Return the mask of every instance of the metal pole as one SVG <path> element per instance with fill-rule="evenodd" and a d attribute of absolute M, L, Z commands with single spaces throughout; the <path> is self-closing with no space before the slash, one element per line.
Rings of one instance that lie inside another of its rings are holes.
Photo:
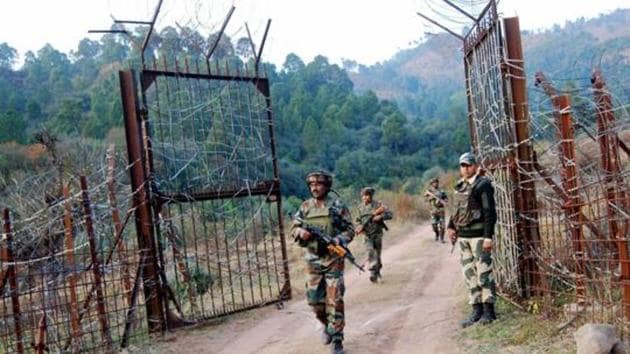
<path fill-rule="evenodd" d="M 130 304 L 131 282 L 130 278 L 129 265 L 126 246 L 123 240 L 118 240 L 123 230 L 115 192 L 115 179 L 114 175 L 115 165 L 115 147 L 112 143 L 107 152 L 107 174 L 108 200 L 112 216 L 112 220 L 114 224 L 115 234 L 117 242 L 116 248 L 121 265 L 122 281 L 127 306 Z"/>
<path fill-rule="evenodd" d="M 621 266 L 621 280 L 623 295 L 623 312 L 626 320 L 630 319 L 630 266 L 628 246 L 626 236 L 628 229 L 628 220 L 617 223 L 617 210 L 628 210 L 627 199 L 625 191 L 627 187 L 619 176 L 620 172 L 618 136 L 610 129 L 614 126 L 615 117 L 612 111 L 612 102 L 605 83 L 600 71 L 596 70 L 593 74 L 592 79 L 593 89 L 596 105 L 596 118 L 598 130 L 598 140 L 600 145 L 602 168 L 605 173 L 607 212 L 610 234 L 610 238 L 616 240 L 619 262 Z M 620 186 L 618 187 L 614 177 L 619 177 Z"/>
<path fill-rule="evenodd" d="M 140 118 L 138 114 L 138 105 L 137 94 L 133 70 L 119 72 L 125 127 L 129 164 L 131 165 L 130 173 L 138 241 L 138 245 L 140 249 L 140 258 L 145 260 L 142 272 L 144 293 L 146 301 L 147 319 L 150 333 L 161 332 L 165 330 L 165 320 L 162 304 L 162 295 L 158 273 L 155 243 L 153 238 L 153 234 L 150 204 L 147 188 L 148 181 L 146 177 L 143 162 L 141 126 Z"/>
<path fill-rule="evenodd" d="M 10 294 L 12 302 L 12 309 L 14 321 L 14 329 L 16 344 L 16 349 L 18 353 L 24 353 L 24 347 L 22 339 L 21 319 L 21 315 L 19 299 L 19 290 L 17 282 L 14 262 L 13 237 L 9 209 L 4 209 L 4 231 L 7 243 L 7 261 L 9 264 L 7 271 L 7 275 L 9 282 L 10 290 Z"/>
<path fill-rule="evenodd" d="M 574 136 L 573 124 L 571 115 L 570 100 L 569 95 L 562 95 L 554 98 L 554 105 L 558 110 L 556 117 L 560 128 L 561 148 L 561 161 L 563 172 L 563 176 L 562 181 L 564 189 L 569 196 L 569 201 L 566 205 L 566 214 L 568 221 L 569 231 L 571 235 L 576 261 L 576 294 L 578 299 L 584 299 L 585 295 L 584 273 L 584 260 L 585 256 L 584 251 L 582 227 L 583 221 L 581 211 L 581 203 L 578 191 L 578 178 L 576 166 Z"/>
<path fill-rule="evenodd" d="M 534 171 L 533 162 L 533 150 L 530 139 L 530 119 L 528 109 L 526 82 L 526 75 L 524 69 L 524 62 L 519 23 L 518 17 L 504 18 L 504 24 L 508 65 L 512 98 L 512 116 L 514 120 L 514 126 L 516 146 L 518 190 L 516 191 L 522 207 L 519 211 L 522 216 L 518 222 L 519 233 L 524 246 L 521 260 L 528 274 L 521 274 L 521 279 L 526 298 L 535 295 L 532 291 L 541 285 L 540 271 L 534 258 L 530 252 L 537 249 L 540 243 L 535 182 L 531 177 Z"/>
<path fill-rule="evenodd" d="M 64 219 L 63 219 L 65 235 L 65 248 L 66 250 L 65 261 L 72 271 L 72 272 L 68 277 L 70 296 L 70 313 L 72 332 L 72 336 L 77 340 L 79 340 L 82 334 L 80 326 L 78 299 L 76 290 L 77 282 L 76 267 L 74 259 L 74 243 L 73 224 L 71 208 L 71 201 L 68 183 L 64 183 L 62 190 L 64 201 Z"/>
<path fill-rule="evenodd" d="M 266 111 L 270 137 L 270 146 L 272 154 L 272 160 L 274 175 L 274 180 L 276 193 L 270 196 L 270 198 L 275 197 L 278 217 L 278 230 L 280 238 L 283 270 L 284 276 L 284 283 L 280 292 L 280 300 L 287 300 L 291 298 L 291 288 L 287 249 L 284 231 L 283 220 L 283 215 L 281 203 L 280 184 L 280 180 L 278 162 L 275 143 L 273 115 L 272 115 L 270 91 L 268 81 L 263 82 L 259 82 L 256 86 L 260 89 L 262 94 L 264 95 L 267 109 Z"/>
<path fill-rule="evenodd" d="M 111 340 L 107 316 L 105 306 L 104 296 L 102 286 L 102 278 L 100 262 L 98 255 L 92 217 L 91 205 L 88 192 L 87 179 L 85 176 L 81 176 L 80 181 L 83 203 L 84 213 L 84 217 L 86 225 L 86 231 L 88 238 L 91 260 L 91 266 L 93 274 L 96 292 L 97 308 L 97 312 L 103 338 L 108 349 L 111 349 Z"/>

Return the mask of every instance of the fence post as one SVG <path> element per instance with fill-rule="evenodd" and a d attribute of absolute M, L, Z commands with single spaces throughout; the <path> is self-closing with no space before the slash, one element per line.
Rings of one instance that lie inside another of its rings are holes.
<path fill-rule="evenodd" d="M 138 103 L 136 86 L 133 70 L 119 72 L 121 92 L 125 125 L 125 130 L 129 163 L 131 166 L 130 173 L 138 243 L 140 250 L 140 259 L 144 261 L 142 273 L 144 292 L 149 330 L 152 333 L 164 331 L 166 321 L 164 316 L 163 299 L 157 261 L 157 251 L 154 237 L 150 206 L 150 200 L 147 186 L 149 182 L 145 173 L 143 154 L 143 143 L 140 118 L 138 112 Z"/>
<path fill-rule="evenodd" d="M 41 316 L 38 327 L 37 337 L 37 341 L 35 342 L 34 349 L 37 354 L 42 354 L 47 351 L 46 342 L 46 336 L 47 326 L 46 315 L 45 310 Z"/>
<path fill-rule="evenodd" d="M 7 273 L 10 289 L 10 294 L 12 302 L 12 307 L 14 322 L 14 326 L 16 345 L 16 349 L 18 353 L 24 353 L 24 348 L 22 338 L 21 319 L 21 315 L 19 299 L 19 290 L 17 282 L 14 261 L 15 263 L 13 248 L 13 237 L 9 209 L 4 209 L 4 231 L 7 242 L 6 255 L 7 261 L 9 264 L 7 268 Z"/>
<path fill-rule="evenodd" d="M 97 249 L 93 226 L 91 206 L 88 192 L 87 179 L 85 176 L 81 176 L 80 179 L 84 211 L 84 215 L 86 226 L 86 231 L 90 248 L 91 262 L 91 266 L 94 278 L 97 304 L 97 311 L 103 337 L 103 338 L 108 349 L 111 349 L 111 338 L 109 332 L 109 328 L 105 306 L 102 283 L 101 267 L 97 252 Z"/>
<path fill-rule="evenodd" d="M 576 294 L 578 299 L 584 299 L 585 295 L 584 272 L 584 254 L 582 225 L 584 221 L 582 217 L 581 208 L 581 203 L 578 191 L 578 178 L 576 166 L 573 123 L 571 115 L 570 99 L 568 95 L 560 95 L 552 98 L 554 106 L 557 111 L 556 117 L 560 130 L 561 143 L 560 147 L 562 171 L 562 180 L 563 188 L 570 198 L 565 205 L 566 215 L 572 240 L 576 262 Z"/>
<path fill-rule="evenodd" d="M 115 149 L 112 143 L 107 152 L 107 173 L 108 201 L 110 206 L 117 242 L 116 248 L 121 265 L 122 280 L 126 303 L 129 305 L 130 303 L 131 283 L 129 269 L 129 262 L 127 258 L 127 251 L 124 240 L 122 238 L 122 225 L 116 198 L 115 187 L 115 179 L 114 175 L 115 165 Z"/>
<path fill-rule="evenodd" d="M 598 131 L 597 136 L 600 148 L 602 169 L 605 173 L 607 212 L 609 227 L 612 239 L 616 240 L 619 261 L 621 268 L 621 280 L 623 292 L 623 312 L 626 320 L 630 319 L 630 266 L 628 246 L 626 237 L 628 229 L 628 220 L 621 221 L 621 226 L 617 221 L 619 214 L 615 210 L 628 210 L 626 191 L 627 187 L 619 175 L 621 170 L 619 160 L 619 139 L 613 131 L 615 117 L 612 111 L 611 97 L 607 91 L 606 84 L 599 70 L 595 70 L 591 78 L 596 108 L 596 119 Z"/>
<path fill-rule="evenodd" d="M 74 243 L 73 224 L 71 208 L 71 202 L 69 190 L 67 183 L 63 183 L 62 191 L 64 200 L 64 217 L 63 221 L 65 234 L 65 250 L 66 248 L 65 261 L 73 272 L 68 277 L 70 297 L 70 313 L 72 332 L 73 338 L 74 336 L 77 341 L 82 335 L 79 321 L 79 312 L 78 299 L 76 291 L 77 278 L 76 271 L 77 271 L 74 259 Z"/>
<path fill-rule="evenodd" d="M 512 113 L 514 124 L 516 151 L 516 172 L 518 189 L 515 194 L 518 205 L 519 218 L 517 225 L 523 246 L 523 251 L 521 261 L 526 273 L 520 275 L 525 298 L 534 295 L 541 284 L 540 272 L 532 251 L 539 247 L 540 239 L 538 223 L 537 205 L 535 183 L 532 177 L 534 170 L 533 148 L 531 144 L 529 127 L 530 123 L 526 85 L 526 78 L 521 40 L 519 21 L 518 17 L 504 18 L 504 23 L 508 64 L 507 68 L 510 78 Z"/>

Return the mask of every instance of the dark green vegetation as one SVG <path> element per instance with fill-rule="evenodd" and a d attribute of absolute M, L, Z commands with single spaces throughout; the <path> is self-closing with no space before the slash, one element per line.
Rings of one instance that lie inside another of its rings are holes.
<path fill-rule="evenodd" d="M 271 65 L 265 67 L 272 85 L 272 101 L 276 122 L 277 145 L 285 195 L 305 196 L 303 177 L 306 171 L 317 167 L 333 171 L 337 177 L 337 186 L 357 188 L 369 184 L 388 189 L 402 189 L 413 193 L 423 181 L 438 172 L 434 167 L 451 168 L 453 156 L 469 148 L 461 53 L 460 45 L 447 35 L 433 35 L 415 48 L 398 53 L 390 61 L 370 67 L 348 67 L 348 71 L 319 56 L 307 64 L 291 53 L 281 68 Z M 33 53 L 27 53 L 23 66 L 15 69 L 16 51 L 7 43 L 0 43 L 0 149 L 0 190 L 15 171 L 35 169 L 38 159 L 48 159 L 49 155 L 26 149 L 22 145 L 57 137 L 59 149 L 72 147 L 80 139 L 82 144 L 103 145 L 105 140 L 121 142 L 122 117 L 117 71 L 122 68 L 139 68 L 139 55 L 136 44 L 125 37 L 105 34 L 100 40 L 82 39 L 76 50 L 67 55 L 48 45 Z M 613 78 L 629 78 L 630 35 L 627 26 L 630 10 L 623 10 L 589 21 L 582 20 L 539 33 L 525 33 L 523 40 L 530 84 L 533 70 L 544 69 L 552 79 L 571 79 L 583 86 L 593 67 L 600 65 L 609 79 L 609 85 L 622 97 L 629 97 L 627 82 Z M 167 27 L 155 35 L 149 45 L 150 50 L 169 61 L 186 57 L 193 61 L 205 52 L 215 36 L 206 39 L 192 29 Z M 251 61 L 246 40 L 223 38 L 213 58 L 234 68 Z M 144 34 L 139 32 L 134 34 L 137 42 Z"/>

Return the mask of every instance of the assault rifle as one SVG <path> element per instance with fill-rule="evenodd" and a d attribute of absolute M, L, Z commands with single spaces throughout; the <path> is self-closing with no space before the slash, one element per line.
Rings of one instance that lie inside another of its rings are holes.
<path fill-rule="evenodd" d="M 361 224 L 356 228 L 356 233 L 357 235 L 363 232 L 366 226 L 371 222 L 373 222 L 373 220 L 375 216 L 384 214 L 386 210 L 384 206 L 380 206 L 371 213 L 362 215 L 358 219 L 361 220 Z M 387 226 L 383 220 L 382 219 L 377 222 L 377 223 L 381 224 L 384 230 L 388 231 L 389 230 Z"/>
<path fill-rule="evenodd" d="M 362 272 L 364 272 L 364 267 L 358 264 L 355 258 L 351 252 L 346 245 L 339 244 L 329 235 L 321 228 L 316 226 L 305 224 L 307 223 L 302 223 L 301 227 L 307 230 L 315 239 L 319 244 L 325 247 L 330 254 L 345 258 Z"/>
<path fill-rule="evenodd" d="M 428 190 L 425 191 L 425 196 L 428 196 L 434 198 L 441 203 L 446 204 L 444 205 L 448 204 L 448 200 L 444 192 L 438 193 L 439 195 L 440 196 L 436 195 L 435 194 Z"/>

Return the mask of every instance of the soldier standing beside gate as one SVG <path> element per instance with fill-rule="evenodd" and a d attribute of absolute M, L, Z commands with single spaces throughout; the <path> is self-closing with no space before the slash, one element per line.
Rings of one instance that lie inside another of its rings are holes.
<path fill-rule="evenodd" d="M 424 193 L 425 200 L 430 204 L 431 210 L 431 222 L 433 230 L 435 234 L 435 241 L 439 240 L 444 244 L 445 220 L 445 208 L 448 202 L 447 194 L 439 188 L 439 181 L 437 177 L 430 181 L 430 186 Z"/>
<path fill-rule="evenodd" d="M 354 234 L 350 213 L 346 206 L 339 200 L 329 195 L 333 181 L 332 175 L 324 171 L 315 171 L 307 174 L 306 181 L 312 198 L 303 202 L 295 216 L 291 229 L 291 235 L 298 244 L 307 250 L 305 257 L 307 265 L 307 272 L 306 295 L 308 304 L 312 307 L 316 317 L 324 326 L 322 337 L 323 344 L 329 345 L 332 341 L 331 353 L 336 354 L 343 354 L 344 304 L 343 297 L 345 292 L 344 277 L 344 258 L 329 251 L 331 245 L 323 243 L 321 236 L 325 235 L 335 245 L 344 247 L 353 240 Z"/>
<path fill-rule="evenodd" d="M 382 203 L 373 199 L 375 189 L 371 187 L 366 187 L 361 190 L 361 197 L 362 201 L 358 207 L 359 215 L 356 221 L 360 224 L 356 230 L 356 234 L 364 233 L 365 237 L 364 242 L 368 252 L 369 271 L 371 272 L 370 281 L 375 284 L 381 276 L 382 263 L 381 259 L 383 230 L 388 228 L 383 221 L 392 219 L 393 213 Z"/>
<path fill-rule="evenodd" d="M 461 179 L 457 182 L 454 198 L 454 211 L 449 221 L 447 232 L 452 244 L 456 242 L 460 250 L 461 262 L 465 279 L 469 292 L 469 302 L 472 306 L 472 311 L 469 317 L 461 322 L 462 327 L 466 327 L 478 322 L 486 325 L 496 319 L 494 304 L 496 297 L 495 283 L 492 273 L 492 250 L 494 230 L 497 217 L 496 212 L 493 186 L 487 177 L 479 175 L 477 162 L 473 153 L 463 153 L 459 159 Z"/>

